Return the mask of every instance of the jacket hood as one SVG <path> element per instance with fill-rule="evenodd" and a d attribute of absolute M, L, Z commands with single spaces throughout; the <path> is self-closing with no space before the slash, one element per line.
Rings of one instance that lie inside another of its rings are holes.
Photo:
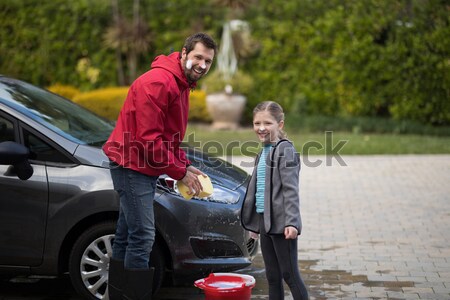
<path fill-rule="evenodd" d="M 180 56 L 180 52 L 174 52 L 167 56 L 165 55 L 160 55 L 155 58 L 152 63 L 151 66 L 152 69 L 157 68 L 161 68 L 166 70 L 172 73 L 180 85 L 186 88 L 195 88 L 196 82 L 190 85 L 185 75 L 181 65 Z"/>

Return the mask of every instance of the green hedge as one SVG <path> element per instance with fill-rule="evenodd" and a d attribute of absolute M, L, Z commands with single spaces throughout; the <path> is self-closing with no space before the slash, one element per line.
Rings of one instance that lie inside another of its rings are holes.
<path fill-rule="evenodd" d="M 109 88 L 100 89 L 89 92 L 81 93 L 74 97 L 73 101 L 78 104 L 109 120 L 117 120 L 120 111 L 126 98 L 128 91 L 129 87 L 111 87 Z"/>
<path fill-rule="evenodd" d="M 373 117 L 334 117 L 322 115 L 300 115 L 291 113 L 287 115 L 285 123 L 288 130 L 292 132 L 322 132 L 327 131 L 361 133 L 372 133 L 407 134 L 425 135 L 436 136 L 450 136 L 450 126 L 437 126 L 425 125 L 419 122 L 402 120 L 394 120 L 385 118 Z"/>
<path fill-rule="evenodd" d="M 137 74 L 144 73 L 155 56 L 180 50 L 186 36 L 197 31 L 209 32 L 220 43 L 223 22 L 227 15 L 249 21 L 251 29 L 251 48 L 246 57 L 239 56 L 239 70 L 252 77 L 255 86 L 248 92 L 245 124 L 251 120 L 251 110 L 258 102 L 269 99 L 280 102 L 287 112 L 336 116 L 377 117 L 399 120 L 409 120 L 439 126 L 450 125 L 450 38 L 450 16 L 448 12 L 448 1 L 400 0 L 329 0 L 325 1 L 295 0 L 277 1 L 269 0 L 247 1 L 247 8 L 238 12 L 217 4 L 234 4 L 229 1 L 189 0 L 140 0 L 140 17 L 148 24 L 148 50 L 136 59 Z M 0 4 L 0 72 L 44 87 L 57 82 L 72 85 L 83 91 L 118 85 L 118 69 L 122 64 L 124 73 L 130 74 L 134 60 L 128 59 L 131 52 L 126 43 L 117 49 L 105 43 L 105 34 L 113 23 L 111 1 L 65 0 L 2 0 Z M 121 17 L 129 22 L 133 20 L 133 0 L 118 1 Z"/>
<path fill-rule="evenodd" d="M 200 90 L 196 90 L 191 92 L 190 96 L 189 111 L 189 121 L 198 122 L 210 122 L 211 118 L 207 109 L 206 100 L 206 93 Z"/>
<path fill-rule="evenodd" d="M 47 87 L 47 90 L 71 100 L 76 96 L 81 93 L 81 91 L 75 87 L 70 85 L 65 85 L 57 83 L 51 86 Z"/>
<path fill-rule="evenodd" d="M 54 92 L 73 100 L 76 103 L 92 111 L 98 115 L 113 121 L 117 120 L 119 114 L 128 93 L 128 87 L 113 87 L 95 90 L 89 92 L 79 93 L 72 97 L 67 94 L 74 91 L 74 89 L 68 86 L 54 86 L 50 87 Z M 190 95 L 190 106 L 189 121 L 206 122 L 210 122 L 211 120 L 206 105 L 206 95 L 204 91 L 193 91 Z"/>

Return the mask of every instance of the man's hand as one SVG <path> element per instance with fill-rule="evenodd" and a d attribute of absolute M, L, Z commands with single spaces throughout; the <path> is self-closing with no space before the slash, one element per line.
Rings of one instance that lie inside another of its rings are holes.
<path fill-rule="evenodd" d="M 203 189 L 203 188 L 198 178 L 198 175 L 206 176 L 205 174 L 196 168 L 192 166 L 188 166 L 190 167 L 187 167 L 187 171 L 186 174 L 181 180 L 189 189 L 188 195 L 198 196 Z"/>
<path fill-rule="evenodd" d="M 203 172 L 191 165 L 187 167 L 187 170 L 195 174 L 205 176 L 203 177 L 207 177 L 207 175 L 203 173 Z"/>
<path fill-rule="evenodd" d="M 292 226 L 287 226 L 289 227 L 285 227 L 284 231 L 285 239 L 293 239 L 297 238 L 298 234 L 298 232 L 296 228 Z"/>

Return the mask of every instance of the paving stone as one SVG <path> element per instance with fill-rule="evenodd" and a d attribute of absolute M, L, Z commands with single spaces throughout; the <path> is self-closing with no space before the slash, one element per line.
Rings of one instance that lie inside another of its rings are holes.
<path fill-rule="evenodd" d="M 419 295 L 420 299 L 433 300 L 446 300 L 450 299 L 450 294 L 448 293 L 419 293 Z"/>

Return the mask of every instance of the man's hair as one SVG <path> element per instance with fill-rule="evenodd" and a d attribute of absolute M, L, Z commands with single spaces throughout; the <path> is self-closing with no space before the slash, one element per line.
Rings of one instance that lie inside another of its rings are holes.
<path fill-rule="evenodd" d="M 217 51 L 217 46 L 214 40 L 208 35 L 204 33 L 197 33 L 188 37 L 185 41 L 183 48 L 187 49 L 186 50 L 186 54 L 187 54 L 192 51 L 197 43 L 199 42 L 201 43 L 208 48 L 214 50 L 214 55 L 216 55 Z"/>

